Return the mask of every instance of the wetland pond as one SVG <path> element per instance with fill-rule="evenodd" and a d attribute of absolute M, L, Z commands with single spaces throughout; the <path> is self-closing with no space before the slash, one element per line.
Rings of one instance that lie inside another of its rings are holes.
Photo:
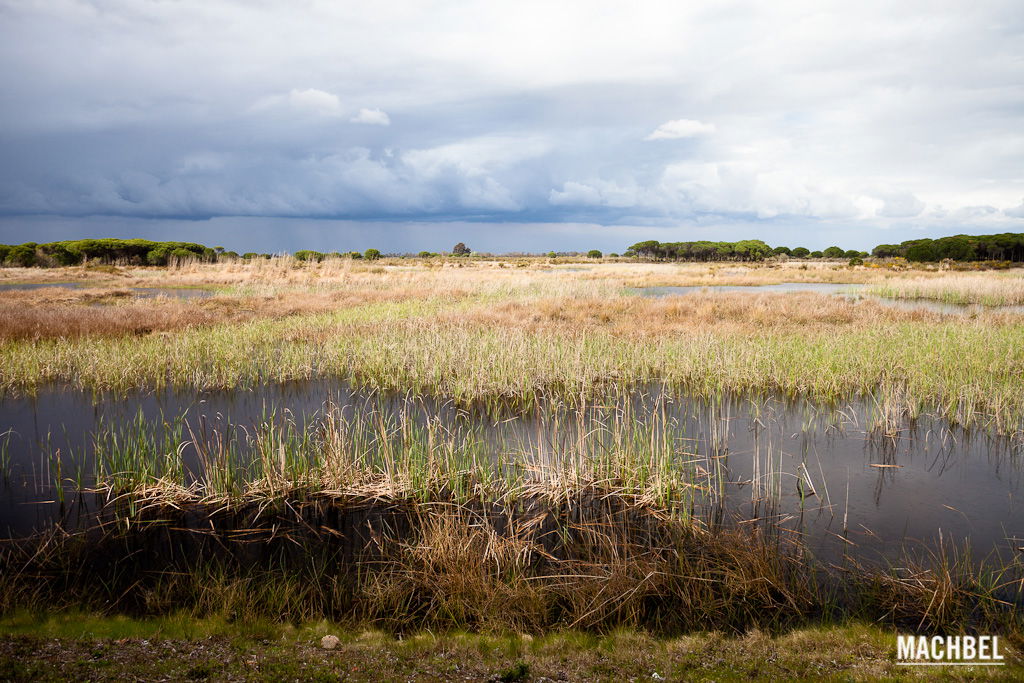
<path fill-rule="evenodd" d="M 84 528 L 96 519 L 99 495 L 78 492 L 94 484 L 99 449 L 130 448 L 137 437 L 132 425 L 168 431 L 165 450 L 180 453 L 186 481 L 199 476 L 203 465 L 195 444 L 213 440 L 237 443 L 237 465 L 242 471 L 255 456 L 254 436 L 262 425 L 292 425 L 298 435 L 317 430 L 329 412 L 349 416 L 372 413 L 381 424 L 433 426 L 456 441 L 471 433 L 486 457 L 502 460 L 555 458 L 589 438 L 592 452 L 616 448 L 612 425 L 628 424 L 631 443 L 658 442 L 701 484 L 693 504 L 695 517 L 707 524 L 760 524 L 797 539 L 814 555 L 827 561 L 849 553 L 866 561 L 896 561 L 904 551 L 968 545 L 976 561 L 996 552 L 1006 560 L 1024 548 L 1024 448 L 1018 440 L 965 431 L 929 416 L 887 428 L 888 435 L 872 429 L 873 403 L 865 398 L 832 409 L 776 397 L 705 400 L 673 395 L 654 384 L 571 409 L 551 400 L 525 412 L 481 407 L 462 408 L 434 399 L 361 392 L 335 379 L 266 386 L 250 391 L 196 393 L 171 390 L 115 396 L 56 387 L 44 388 L 35 396 L 0 398 L 0 537 L 24 537 L 59 522 L 65 529 Z"/>
<path fill-rule="evenodd" d="M 959 304 L 923 299 L 899 299 L 883 297 L 867 293 L 867 285 L 838 283 L 781 283 L 765 285 L 660 286 L 632 288 L 628 292 L 641 296 L 657 298 L 672 296 L 690 295 L 703 292 L 732 292 L 753 295 L 761 293 L 775 293 L 808 292 L 844 297 L 852 301 L 872 301 L 884 306 L 908 311 L 923 310 L 946 314 L 963 315 L 988 311 L 1024 314 L 1024 306 L 983 306 L 975 304 Z"/>

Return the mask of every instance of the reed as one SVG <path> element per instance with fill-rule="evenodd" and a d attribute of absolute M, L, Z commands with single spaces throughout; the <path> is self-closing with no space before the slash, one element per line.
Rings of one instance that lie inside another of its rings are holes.
<path fill-rule="evenodd" d="M 275 500 L 296 495 L 327 495 L 339 498 L 389 497 L 394 499 L 509 502 L 526 497 L 568 497 L 579 491 L 597 487 L 641 504 L 657 504 L 687 518 L 695 503 L 694 491 L 710 492 L 707 469 L 698 465 L 706 459 L 690 452 L 677 418 L 668 416 L 663 408 L 640 414 L 627 399 L 573 409 L 546 407 L 530 424 L 508 418 L 489 424 L 452 405 L 438 407 L 411 396 L 399 399 L 371 395 L 363 400 L 341 405 L 328 400 L 320 411 L 299 424 L 292 415 L 269 410 L 255 425 L 190 420 L 185 416 L 152 421 L 139 412 L 135 419 L 100 426 L 94 433 L 90 451 L 77 454 L 78 465 L 92 459 L 96 464 L 92 486 L 100 487 L 107 499 L 120 498 L 157 505 L 164 499 L 182 503 L 244 504 L 256 500 Z"/>
<path fill-rule="evenodd" d="M 898 299 L 919 299 L 934 300 L 952 304 L 977 304 L 987 306 L 1019 306 L 1024 304 L 1024 279 L 1019 272 L 1004 273 L 962 274 L 949 274 L 939 278 L 929 278 L 915 277 L 893 279 L 883 284 L 874 284 L 867 287 L 867 292 L 874 295 Z"/>
<path fill-rule="evenodd" d="M 96 610 L 109 614 L 153 616 L 184 613 L 195 618 L 222 617 L 242 622 L 331 620 L 351 628 L 373 627 L 391 631 L 469 629 L 486 632 L 539 632 L 565 628 L 602 632 L 624 627 L 666 635 L 715 629 L 740 634 L 758 628 L 773 632 L 811 624 L 835 624 L 854 618 L 921 633 L 981 631 L 1019 639 L 1024 631 L 1019 565 L 1005 564 L 996 573 L 972 569 L 969 564 L 909 564 L 902 571 L 853 564 L 825 567 L 790 545 L 754 530 L 721 529 L 708 533 L 655 507 L 644 507 L 601 493 L 568 501 L 535 501 L 505 509 L 446 501 L 402 501 L 380 498 L 371 506 L 344 501 L 316 504 L 295 499 L 277 507 L 257 506 L 244 518 L 219 512 L 188 529 L 188 510 L 151 510 L 151 521 L 124 532 L 108 529 L 69 535 L 54 531 L 31 540 L 0 545 L 0 615 L 25 610 Z"/>
<path fill-rule="evenodd" d="M 542 393 L 570 401 L 614 386 L 627 387 L 645 381 L 662 381 L 682 393 L 708 397 L 725 392 L 757 396 L 775 392 L 833 405 L 868 395 L 907 415 L 931 412 L 959 424 L 1012 434 L 1021 430 L 1024 406 L 1016 369 L 1024 362 L 1024 325 L 1017 316 L 990 314 L 964 319 L 923 312 L 892 311 L 870 302 L 855 303 L 813 295 L 680 297 L 659 301 L 621 296 L 603 300 L 577 295 L 551 298 L 543 289 L 488 293 L 455 301 L 439 298 L 365 304 L 326 313 L 197 328 L 133 338 L 57 339 L 0 343 L 0 387 L 9 394 L 56 381 L 93 389 L 175 386 L 202 389 L 253 387 L 261 383 L 333 376 L 367 387 L 447 396 L 464 405 L 478 400 L 511 399 L 531 406 Z"/>

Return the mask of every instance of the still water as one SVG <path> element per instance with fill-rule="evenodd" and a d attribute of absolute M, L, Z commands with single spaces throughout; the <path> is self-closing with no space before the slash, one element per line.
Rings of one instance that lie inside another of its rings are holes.
<path fill-rule="evenodd" d="M 884 435 L 871 429 L 871 400 L 860 400 L 831 409 L 769 396 L 753 400 L 730 397 L 709 401 L 668 394 L 655 386 L 593 404 L 586 410 L 567 410 L 551 403 L 524 414 L 495 415 L 494 409 L 458 408 L 449 402 L 418 398 L 412 411 L 407 397 L 362 393 L 339 381 L 322 380 L 264 387 L 251 391 L 223 391 L 198 394 L 169 390 L 125 396 L 97 395 L 55 386 L 41 391 L 36 397 L 7 397 L 0 400 L 0 536 L 21 537 L 58 522 L 69 529 L 89 524 L 101 500 L 75 491 L 94 482 L 93 434 L 104 425 L 125 424 L 138 419 L 159 422 L 183 415 L 196 432 L 250 431 L 264 421 L 290 421 L 301 427 L 322 418 L 327 402 L 351 412 L 370 406 L 404 420 L 438 420 L 453 431 L 479 429 L 496 458 L 528 454 L 539 459 L 557 454 L 570 436 L 598 428 L 616 415 L 657 415 L 679 459 L 707 472 L 715 495 L 697 515 L 709 523 L 719 519 L 766 525 L 803 540 L 808 550 L 825 559 L 849 552 L 866 560 L 898 558 L 903 548 L 928 549 L 943 544 L 968 545 L 978 561 L 996 550 L 1006 559 L 1024 546 L 1024 446 L 1017 441 L 953 428 L 939 419 L 923 418 Z M 185 443 L 183 453 L 189 468 L 199 468 L 194 448 Z M 54 487 L 63 480 L 63 495 Z"/>

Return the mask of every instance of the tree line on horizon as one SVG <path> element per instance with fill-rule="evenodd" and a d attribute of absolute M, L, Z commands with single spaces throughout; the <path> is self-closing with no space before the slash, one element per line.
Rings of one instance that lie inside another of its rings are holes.
<path fill-rule="evenodd" d="M 164 266 L 175 261 L 213 262 L 240 259 L 271 258 L 271 254 L 250 252 L 244 254 L 190 242 L 106 238 L 57 241 L 46 243 L 27 242 L 19 245 L 0 245 L 0 266 L 70 266 L 90 262 Z M 649 239 L 632 245 L 622 256 L 665 261 L 760 261 L 773 256 L 783 255 L 794 258 L 865 258 L 869 253 L 832 246 L 820 251 L 812 251 L 804 247 L 770 246 L 762 240 L 661 242 Z M 875 246 L 870 255 L 880 259 L 898 257 L 915 262 L 934 262 L 950 259 L 956 261 L 997 261 L 1024 262 L 1024 233 L 1002 233 L 987 235 L 958 235 L 934 239 L 926 238 Z M 364 252 L 322 252 L 310 250 L 298 250 L 292 255 L 299 261 L 320 261 L 330 258 L 346 258 L 374 260 L 384 255 L 372 247 Z M 468 256 L 473 252 L 460 241 L 450 253 L 454 256 Z M 449 254 L 423 251 L 417 255 L 422 258 Z M 591 250 L 585 254 L 591 258 L 603 258 L 600 250 Z M 547 257 L 557 256 L 556 252 L 548 252 Z"/>
<path fill-rule="evenodd" d="M 735 242 L 701 240 L 697 241 L 662 243 L 655 240 L 650 240 L 633 244 L 623 255 L 634 256 L 656 260 L 709 262 L 710 261 L 760 261 L 772 256 L 784 255 L 788 257 L 803 258 L 864 258 L 868 253 L 855 250 L 845 250 L 835 245 L 821 251 L 812 251 L 803 247 L 791 248 L 784 246 L 772 247 L 760 240 L 743 240 Z"/>
<path fill-rule="evenodd" d="M 832 246 L 820 251 L 812 251 L 804 247 L 791 248 L 783 246 L 772 247 L 760 240 L 744 240 L 735 242 L 713 241 L 697 241 L 664 243 L 652 240 L 635 243 L 623 254 L 656 260 L 683 261 L 757 261 L 780 254 L 796 258 L 865 258 L 869 253 Z M 899 244 L 883 244 L 875 247 L 870 255 L 877 258 L 902 258 L 914 262 L 939 262 L 947 259 L 957 261 L 999 261 L 1024 262 L 1024 233 L 1002 233 L 987 235 L 957 235 L 934 239 L 924 238 L 904 241 Z"/>

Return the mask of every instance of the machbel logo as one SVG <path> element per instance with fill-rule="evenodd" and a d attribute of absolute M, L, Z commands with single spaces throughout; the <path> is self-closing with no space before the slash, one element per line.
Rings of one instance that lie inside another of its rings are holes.
<path fill-rule="evenodd" d="M 897 658 L 900 665 L 934 666 L 949 665 L 1001 666 L 1005 664 L 1004 657 L 1000 652 L 998 636 L 929 636 L 897 635 Z"/>

